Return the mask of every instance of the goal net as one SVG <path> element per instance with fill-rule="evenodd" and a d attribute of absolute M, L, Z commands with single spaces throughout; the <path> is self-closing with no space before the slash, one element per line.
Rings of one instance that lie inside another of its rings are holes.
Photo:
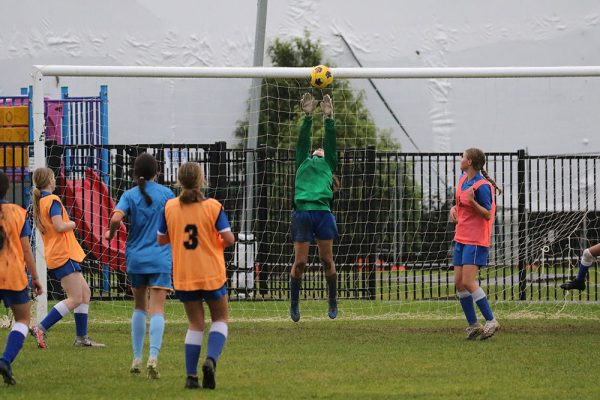
<path fill-rule="evenodd" d="M 575 275 L 582 250 L 599 241 L 598 197 L 599 155 L 568 144 L 566 137 L 591 138 L 600 117 L 592 110 L 598 102 L 598 78 L 581 78 L 581 70 L 555 72 L 509 69 L 470 69 L 420 70 L 334 69 L 335 83 L 321 91 L 310 87 L 308 68 L 176 68 L 44 66 L 39 68 L 34 88 L 34 164 L 51 166 L 59 179 L 57 191 L 77 225 L 76 234 L 87 254 L 83 266 L 96 306 L 109 309 L 115 318 L 128 318 L 132 305 L 124 258 L 127 223 L 122 226 L 112 244 L 102 239 L 111 212 L 122 193 L 133 186 L 132 168 L 135 157 L 145 151 L 155 156 L 159 164 L 158 181 L 177 192 L 176 179 L 179 164 L 190 160 L 202 164 L 208 181 L 207 194 L 223 203 L 238 242 L 226 251 L 229 296 L 233 319 L 288 319 L 289 275 L 295 254 L 290 234 L 295 168 L 294 158 L 299 128 L 304 116 L 299 104 L 302 94 L 309 91 L 319 100 L 327 93 L 334 99 L 339 164 L 336 173 L 342 184 L 332 203 L 340 235 L 334 244 L 340 318 L 463 318 L 453 282 L 452 259 L 453 225 L 447 220 L 461 172 L 459 166 L 463 149 L 476 146 L 487 152 L 487 170 L 500 186 L 488 266 L 480 271 L 479 280 L 499 317 L 538 316 L 598 318 L 598 273 L 592 267 L 586 291 L 566 293 L 558 286 Z M 312 245 L 300 295 L 303 318 L 326 318 L 327 290 L 316 247 Z M 39 112 L 43 99 L 35 97 L 36 88 L 51 97 L 59 93 L 45 76 L 57 76 L 75 97 L 63 97 L 64 112 L 58 120 L 60 136 L 41 135 L 48 116 Z M 567 149 L 548 155 L 530 154 L 522 137 L 564 141 Z M 317 108 L 312 128 L 312 148 L 322 147 L 324 132 L 323 115 Z M 50 302 L 64 296 L 59 284 L 49 279 L 47 297 Z M 85 96 L 106 84 L 105 103 Z M 386 95 L 380 99 L 369 83 L 369 77 Z M 174 300 L 171 317 L 184 318 Z M 38 246 L 37 261 L 44 265 Z"/>

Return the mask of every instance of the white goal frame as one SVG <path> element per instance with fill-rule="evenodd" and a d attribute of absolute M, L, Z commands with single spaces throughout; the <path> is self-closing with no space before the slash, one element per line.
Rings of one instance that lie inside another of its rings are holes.
<path fill-rule="evenodd" d="M 309 80 L 311 67 L 286 68 L 278 67 L 163 67 L 141 66 L 87 66 L 65 65 L 34 65 L 32 75 L 33 139 L 34 155 L 30 162 L 30 169 L 46 166 L 45 143 L 44 92 L 44 78 L 66 76 L 71 77 L 186 78 L 284 78 Z M 345 79 L 424 79 L 475 78 L 537 78 L 560 77 L 600 77 L 600 66 L 557 66 L 555 67 L 469 67 L 447 68 L 331 68 L 334 77 Z M 44 295 L 37 298 L 36 317 L 38 322 L 46 316 L 48 307 L 47 296 L 47 273 L 42 239 L 36 229 L 36 241 L 35 256 L 38 273 L 44 289 Z"/>

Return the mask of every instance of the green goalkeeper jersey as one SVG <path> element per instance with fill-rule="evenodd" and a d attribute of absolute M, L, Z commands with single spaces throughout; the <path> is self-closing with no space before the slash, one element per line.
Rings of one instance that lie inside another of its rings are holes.
<path fill-rule="evenodd" d="M 299 133 L 296 151 L 296 171 L 294 205 L 296 210 L 301 211 L 320 210 L 331 211 L 331 203 L 333 199 L 333 174 L 337 167 L 336 132 L 334 119 L 325 119 L 324 157 L 313 156 L 310 154 L 311 146 L 312 116 L 305 116 Z"/>

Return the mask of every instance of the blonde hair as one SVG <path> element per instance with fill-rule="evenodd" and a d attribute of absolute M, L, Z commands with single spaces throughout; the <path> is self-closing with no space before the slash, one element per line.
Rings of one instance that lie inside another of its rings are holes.
<path fill-rule="evenodd" d="M 496 194 L 501 194 L 502 191 L 497 184 L 494 179 L 492 179 L 484 168 L 486 162 L 486 158 L 485 154 L 481 149 L 475 148 L 470 148 L 465 150 L 466 158 L 472 161 L 472 166 L 476 171 L 480 171 L 486 180 L 488 180 L 493 186 L 495 188 Z"/>
<path fill-rule="evenodd" d="M 204 189 L 206 186 L 206 181 L 202 167 L 198 163 L 192 162 L 186 162 L 179 167 L 178 176 L 178 184 L 182 187 L 182 191 L 179 197 L 180 202 L 184 204 L 189 204 L 199 202 L 205 200 Z"/>
<path fill-rule="evenodd" d="M 34 220 L 36 224 L 37 228 L 41 233 L 45 233 L 46 231 L 41 219 L 40 208 L 39 204 L 41 197 L 41 191 L 45 188 L 50 185 L 53 179 L 55 179 L 53 171 L 49 168 L 45 167 L 41 167 L 34 170 L 32 180 L 33 178 L 34 189 L 33 187 L 32 194 L 33 198 L 32 205 Z"/>

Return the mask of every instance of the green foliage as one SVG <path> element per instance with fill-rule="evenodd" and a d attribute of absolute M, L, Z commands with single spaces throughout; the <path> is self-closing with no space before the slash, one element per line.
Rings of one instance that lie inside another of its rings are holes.
<path fill-rule="evenodd" d="M 361 91 L 354 91 L 347 80 L 335 79 L 332 86 L 324 90 L 310 88 L 308 76 L 306 80 L 288 79 L 265 79 L 262 84 L 258 136 L 258 145 L 266 145 L 273 148 L 294 148 L 298 131 L 303 115 L 300 108 L 300 97 L 309 90 L 318 99 L 329 93 L 334 101 L 335 117 L 337 126 L 338 148 L 363 148 L 372 144 L 379 150 L 396 150 L 400 147 L 398 142 L 390 136 L 390 132 L 378 129 L 365 104 L 365 94 Z M 309 67 L 322 64 L 322 49 L 319 41 L 313 41 L 307 31 L 304 36 L 287 41 L 277 38 L 268 48 L 268 54 L 274 66 L 281 67 Z M 323 120 L 317 112 L 313 128 L 313 142 L 317 148 L 324 136 Z M 240 140 L 239 147 L 244 148 L 248 135 L 248 119 L 239 122 L 234 135 Z"/>

